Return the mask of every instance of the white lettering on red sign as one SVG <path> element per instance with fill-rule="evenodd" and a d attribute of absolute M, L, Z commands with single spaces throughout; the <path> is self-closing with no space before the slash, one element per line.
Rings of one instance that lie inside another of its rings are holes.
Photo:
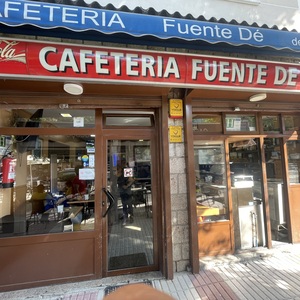
<path fill-rule="evenodd" d="M 173 76 L 176 78 L 180 78 L 180 71 L 176 58 L 171 56 L 164 60 L 160 55 L 156 59 L 154 56 L 135 53 L 131 53 L 113 52 L 85 50 L 83 49 L 79 50 L 79 54 L 75 51 L 69 48 L 65 48 L 62 52 L 59 52 L 56 47 L 43 47 L 39 53 L 39 61 L 43 68 L 50 72 L 65 72 L 70 69 L 73 73 L 83 74 L 88 72 L 88 66 L 91 66 L 97 74 L 104 74 L 109 75 L 111 71 L 114 71 L 114 75 L 121 75 L 123 70 L 127 76 L 136 77 L 143 76 L 141 77 L 166 78 Z M 54 56 L 55 63 L 50 63 L 50 58 Z"/>
<path fill-rule="evenodd" d="M 256 84 L 263 85 L 267 83 L 267 76 L 268 66 L 264 64 L 240 63 L 235 62 L 210 60 L 192 59 L 192 79 L 197 80 L 202 73 L 206 81 L 210 82 L 214 81 L 236 83 L 242 84 L 246 83 L 251 84 Z"/>
<path fill-rule="evenodd" d="M 146 51 L 131 49 L 95 47 L 61 44 L 48 44 L 42 43 L 0 40 L 0 77 L 18 75 L 43 78 L 83 78 L 87 81 L 123 82 L 139 84 L 157 84 L 165 86 L 190 87 L 215 87 L 249 89 L 253 88 L 267 90 L 276 90 L 300 92 L 300 66 L 295 64 L 224 57 Z"/>

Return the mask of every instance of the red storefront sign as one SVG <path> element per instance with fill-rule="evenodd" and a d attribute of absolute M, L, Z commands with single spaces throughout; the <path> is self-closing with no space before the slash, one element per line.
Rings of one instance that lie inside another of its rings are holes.
<path fill-rule="evenodd" d="M 44 43 L 21 41 L 0 40 L 0 77 L 24 77 L 44 79 L 54 78 L 75 79 L 86 82 L 90 81 L 158 85 L 184 87 L 216 87 L 241 89 L 286 90 L 300 92 L 300 66 L 293 64 L 270 62 L 255 60 L 236 59 L 222 57 L 182 54 L 176 53 L 147 51 L 118 48 L 110 48 Z"/>

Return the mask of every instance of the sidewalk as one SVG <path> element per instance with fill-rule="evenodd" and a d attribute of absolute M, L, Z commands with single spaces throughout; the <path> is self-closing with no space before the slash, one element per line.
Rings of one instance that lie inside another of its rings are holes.
<path fill-rule="evenodd" d="M 105 289 L 112 286 L 141 282 L 144 280 L 151 280 L 152 286 L 172 296 L 176 299 L 181 300 L 203 299 L 207 300 L 220 299 L 251 299 L 256 300 L 261 299 L 265 300 L 267 299 L 300 300 L 300 244 L 294 245 L 285 245 L 276 246 L 270 250 L 263 248 L 257 249 L 254 251 L 242 251 L 235 255 L 222 256 L 215 258 L 206 258 L 200 261 L 201 266 L 201 270 L 199 274 L 193 274 L 186 272 L 176 273 L 173 280 L 167 280 L 161 277 L 160 273 L 156 272 L 126 276 L 121 276 L 77 283 L 57 285 L 11 292 L 0 293 L 0 299 L 43 299 L 52 300 L 56 299 L 67 300 L 102 300 L 105 294 Z"/>

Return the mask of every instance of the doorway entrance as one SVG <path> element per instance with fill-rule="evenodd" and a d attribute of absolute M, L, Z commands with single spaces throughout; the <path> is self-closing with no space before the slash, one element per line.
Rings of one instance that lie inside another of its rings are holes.
<path fill-rule="evenodd" d="M 287 217 L 288 205 L 286 189 L 287 189 L 284 178 L 284 167 L 282 157 L 283 157 L 282 152 L 283 145 L 282 144 L 282 139 L 278 138 L 264 138 L 264 147 L 266 167 L 267 177 L 267 183 L 269 204 L 270 214 L 270 223 L 271 227 L 272 239 L 273 243 L 279 242 L 283 242 L 285 243 L 289 242 L 289 238 Z"/>
<path fill-rule="evenodd" d="M 259 246 L 266 246 L 266 232 L 265 203 L 262 167 L 263 161 L 265 161 L 266 167 L 266 184 L 270 214 L 270 220 L 272 239 L 273 243 L 280 242 L 289 242 L 288 234 L 287 209 L 288 204 L 287 199 L 286 187 L 284 177 L 284 167 L 282 159 L 282 139 L 278 138 L 265 138 L 262 140 L 255 137 L 245 138 L 229 139 L 229 149 L 232 199 L 235 234 L 235 243 L 236 249 L 247 249 Z M 263 140 L 264 158 L 262 158 L 260 144 Z"/>
<path fill-rule="evenodd" d="M 154 248 L 155 242 L 154 237 L 153 220 L 156 218 L 154 198 L 155 199 L 152 187 L 152 157 L 151 153 L 152 147 L 151 140 L 147 139 L 139 140 L 107 140 L 108 147 L 107 186 L 115 200 L 108 214 L 108 271 L 146 267 L 154 264 Z"/>
<path fill-rule="evenodd" d="M 243 138 L 229 139 L 230 175 L 231 173 L 231 185 L 233 209 L 235 245 L 235 249 L 247 249 L 259 246 L 266 246 L 265 227 L 264 214 L 263 185 L 262 168 L 260 148 L 260 142 L 259 138 L 252 137 L 250 138 Z"/>

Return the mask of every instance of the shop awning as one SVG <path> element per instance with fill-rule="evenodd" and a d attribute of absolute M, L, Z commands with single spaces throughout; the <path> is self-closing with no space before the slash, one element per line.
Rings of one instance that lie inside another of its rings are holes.
<path fill-rule="evenodd" d="M 93 31 L 108 35 L 120 34 L 124 34 L 139 38 L 140 37 L 154 37 L 162 40 L 175 39 L 186 41 L 203 41 L 211 44 L 224 43 L 235 46 L 245 45 L 255 47 L 269 47 L 278 50 L 287 49 L 293 51 L 300 52 L 300 34 L 296 32 L 283 31 L 258 27 L 243 26 L 177 18 L 140 14 L 78 6 L 19 0 L 2 0 L 0 3 L 0 23 L 10 27 L 16 27 L 29 25 L 44 29 L 55 29 L 60 28 L 69 30 L 75 32 L 88 32 Z"/>

